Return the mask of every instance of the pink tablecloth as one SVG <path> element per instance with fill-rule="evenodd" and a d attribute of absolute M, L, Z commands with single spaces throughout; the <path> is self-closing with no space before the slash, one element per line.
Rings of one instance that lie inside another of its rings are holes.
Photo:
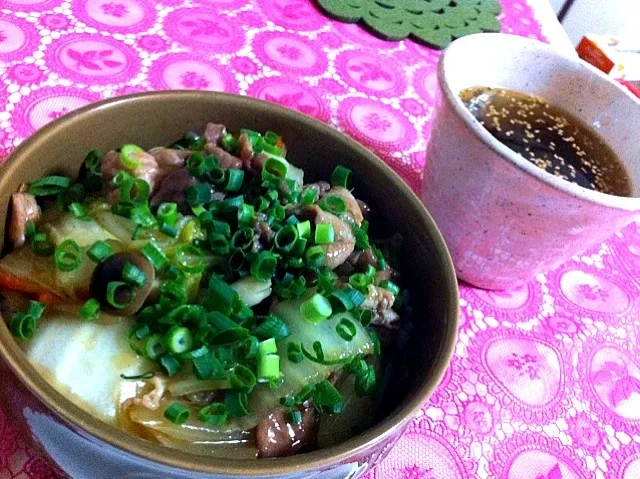
<path fill-rule="evenodd" d="M 181 88 L 223 90 L 281 103 L 334 125 L 373 149 L 418 191 L 433 108 L 438 53 L 409 41 L 394 43 L 383 42 L 356 26 L 332 22 L 313 9 L 312 0 L 204 0 L 200 2 L 163 0 L 158 6 L 151 0 L 3 0 L 0 4 L 0 157 L 8 154 L 15 145 L 50 120 L 98 99 L 144 90 Z M 462 285 L 460 332 L 454 360 L 438 390 L 389 457 L 370 475 L 370 479 L 453 479 L 463 477 L 503 477 L 529 479 L 572 479 L 592 477 L 640 478 L 640 355 L 634 345 L 640 332 L 636 318 L 640 311 L 640 231 L 633 225 L 598 249 L 573 259 L 557 271 L 538 278 L 525 287 L 506 292 L 485 292 Z M 54 477 L 40 457 L 25 447 L 0 414 L 0 479 Z M 525 0 L 503 0 L 504 31 L 541 38 L 540 28 Z"/>

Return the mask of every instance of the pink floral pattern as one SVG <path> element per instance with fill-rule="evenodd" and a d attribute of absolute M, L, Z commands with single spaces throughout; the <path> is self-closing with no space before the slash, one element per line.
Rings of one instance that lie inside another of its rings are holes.
<path fill-rule="evenodd" d="M 418 193 L 437 85 L 438 52 L 410 41 L 385 42 L 357 25 L 337 23 L 320 14 L 311 0 L 203 0 L 196 2 L 176 0 L 81 0 L 64 3 L 60 0 L 4 0 L 0 14 L 0 70 L 4 84 L 0 92 L 0 159 L 37 129 L 67 113 L 102 98 L 155 89 L 203 89 L 244 94 L 280 104 L 334 125 L 375 151 Z M 458 479 L 472 478 L 571 479 L 640 477 L 640 444 L 628 439 L 640 433 L 640 354 L 637 349 L 640 333 L 640 225 L 631 225 L 604 245 L 521 287 L 502 292 L 485 292 L 461 283 L 459 339 L 453 360 L 437 390 L 384 461 L 366 475 L 367 479 Z M 62 478 L 15 429 L 0 411 L 0 479 Z M 526 0 L 502 0 L 504 31 L 541 38 L 540 29 Z"/>

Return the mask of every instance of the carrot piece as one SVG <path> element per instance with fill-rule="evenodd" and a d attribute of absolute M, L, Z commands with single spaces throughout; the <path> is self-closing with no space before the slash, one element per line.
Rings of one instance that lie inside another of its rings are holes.
<path fill-rule="evenodd" d="M 43 288 L 37 284 L 21 278 L 15 276 L 9 273 L 0 270 L 0 289 L 8 290 L 13 291 L 25 293 L 39 293 L 43 292 Z"/>
<path fill-rule="evenodd" d="M 37 294 L 37 300 L 46 305 L 54 305 L 63 303 L 62 299 L 58 296 L 48 291 L 44 291 Z"/>

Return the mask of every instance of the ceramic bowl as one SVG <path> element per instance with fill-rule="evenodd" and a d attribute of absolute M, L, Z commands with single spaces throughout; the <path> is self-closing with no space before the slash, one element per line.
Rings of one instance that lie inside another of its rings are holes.
<path fill-rule="evenodd" d="M 25 181 L 32 181 L 54 171 L 75 175 L 87 151 L 96 148 L 107 150 L 128 142 L 149 147 L 178 140 L 185 131 L 202 129 L 208 121 L 223 123 L 231 130 L 246 128 L 278 131 L 286 140 L 290 159 L 305 170 L 307 181 L 328 178 L 338 162 L 354 170 L 356 192 L 379 212 L 378 222 L 386 231 L 404 234 L 406 254 L 399 268 L 411 289 L 416 312 L 413 332 L 407 347 L 410 359 L 407 364 L 412 381 L 405 390 L 396 391 L 388 399 L 384 416 L 369 430 L 337 446 L 287 458 L 249 461 L 219 460 L 171 449 L 133 437 L 94 418 L 57 392 L 36 372 L 10 334 L 4 321 L 0 321 L 0 349 L 1 367 L 0 402 L 25 438 L 32 438 L 62 471 L 75 478 L 150 478 L 154 477 L 191 478 L 314 478 L 333 479 L 358 477 L 383 458 L 436 387 L 448 364 L 456 338 L 458 305 L 458 292 L 452 263 L 439 231 L 419 200 L 395 173 L 371 152 L 333 129 L 308 117 L 278 106 L 244 97 L 206 92 L 183 92 L 172 91 L 136 95 L 108 100 L 85 107 L 44 127 L 16 149 L 0 170 L 0 228 L 4 228 L 10 195 Z"/>
<path fill-rule="evenodd" d="M 504 289 L 529 281 L 537 274 L 552 270 L 577 253 L 598 244 L 630 222 L 640 213 L 640 151 L 637 138 L 640 121 L 640 101 L 603 73 L 574 56 L 567 55 L 540 41 L 506 34 L 478 34 L 455 40 L 441 56 L 438 73 L 440 90 L 427 153 L 422 198 L 441 230 L 450 249 L 459 278 L 486 289 Z M 587 189 L 554 176 L 540 169 L 495 139 L 468 111 L 458 96 L 463 89 L 476 86 L 502 87 L 542 97 L 555 106 L 563 109 L 596 131 L 611 147 L 625 166 L 631 180 L 633 197 L 621 197 Z"/>

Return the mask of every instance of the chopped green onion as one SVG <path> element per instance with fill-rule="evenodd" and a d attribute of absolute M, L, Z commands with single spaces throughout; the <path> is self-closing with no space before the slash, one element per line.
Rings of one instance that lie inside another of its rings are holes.
<path fill-rule="evenodd" d="M 340 393 L 327 379 L 317 384 L 314 389 L 313 398 L 314 405 L 321 413 L 330 414 L 336 414 L 341 412 L 344 406 L 342 395 Z"/>
<path fill-rule="evenodd" d="M 194 342 L 193 335 L 188 328 L 180 326 L 175 326 L 169 330 L 164 340 L 167 347 L 170 352 L 177 354 L 183 353 L 192 349 Z"/>
<path fill-rule="evenodd" d="M 285 407 L 289 408 L 293 407 L 296 403 L 294 398 L 290 396 L 285 396 L 280 398 L 280 404 L 284 406 Z"/>
<path fill-rule="evenodd" d="M 234 303 L 237 297 L 237 293 L 232 287 L 216 276 L 212 275 L 209 281 L 208 288 L 208 293 L 204 305 L 209 311 L 217 311 L 226 316 L 230 316 Z"/>
<path fill-rule="evenodd" d="M 331 176 L 330 183 L 335 186 L 340 186 L 349 189 L 351 188 L 352 172 L 351 170 L 339 164 L 334 170 Z"/>
<path fill-rule="evenodd" d="M 306 384 L 294 397 L 294 405 L 301 405 L 312 397 L 315 389 L 315 385 L 311 384 Z"/>
<path fill-rule="evenodd" d="M 190 150 L 201 150 L 205 148 L 206 140 L 204 136 L 198 133 L 190 131 L 185 134 L 183 139 L 183 143 L 186 148 Z"/>
<path fill-rule="evenodd" d="M 352 310 L 355 306 L 348 292 L 344 290 L 335 290 L 330 294 L 329 299 L 332 305 L 333 309 L 337 312 L 343 312 Z"/>
<path fill-rule="evenodd" d="M 231 229 L 229 224 L 225 222 L 217 220 L 213 220 L 212 222 L 212 226 L 213 230 L 217 233 L 222 234 L 227 238 L 231 236 Z"/>
<path fill-rule="evenodd" d="M 29 186 L 28 193 L 34 196 L 46 196 L 58 194 L 70 187 L 71 181 L 68 177 L 62 176 L 47 176 L 33 183 Z"/>
<path fill-rule="evenodd" d="M 49 256 L 53 254 L 55 250 L 54 247 L 46 233 L 35 233 L 31 239 L 30 245 L 32 250 L 36 255 L 41 256 Z"/>
<path fill-rule="evenodd" d="M 239 250 L 235 250 L 229 257 L 228 262 L 228 266 L 230 271 L 236 272 L 241 270 L 244 266 L 246 257 L 243 251 Z"/>
<path fill-rule="evenodd" d="M 179 268 L 186 273 L 201 273 L 204 269 L 204 256 L 202 250 L 192 245 L 182 245 L 175 249 L 175 257 Z"/>
<path fill-rule="evenodd" d="M 288 224 L 295 225 L 296 225 L 301 222 L 300 221 L 295 215 L 291 215 L 286 219 L 286 223 Z"/>
<path fill-rule="evenodd" d="M 150 242 L 145 245 L 141 250 L 142 254 L 150 261 L 156 270 L 161 271 L 168 262 L 168 258 L 156 244 Z"/>
<path fill-rule="evenodd" d="M 272 314 L 269 314 L 262 323 L 253 330 L 253 334 L 258 337 L 267 339 L 270 338 L 274 338 L 276 342 L 284 339 L 291 334 L 289 327 L 278 317 Z"/>
<path fill-rule="evenodd" d="M 141 339 L 143 339 L 151 334 L 151 331 L 148 325 L 147 326 L 146 324 L 135 330 L 135 334 L 136 338 Z"/>
<path fill-rule="evenodd" d="M 269 354 L 273 354 L 277 353 L 277 347 L 275 338 L 272 337 L 259 343 L 258 356 L 265 356 Z"/>
<path fill-rule="evenodd" d="M 373 314 L 372 310 L 368 309 L 365 309 L 360 311 L 359 318 L 361 324 L 365 327 L 369 326 L 373 318 Z"/>
<path fill-rule="evenodd" d="M 242 365 L 238 365 L 234 367 L 229 376 L 229 380 L 233 388 L 240 391 L 244 392 L 248 394 L 252 391 L 255 386 L 257 382 L 256 377 L 250 369 Z"/>
<path fill-rule="evenodd" d="M 334 228 L 332 224 L 327 224 L 324 223 L 316 225 L 315 233 L 315 242 L 318 244 L 332 244 L 335 240 L 335 233 Z"/>
<path fill-rule="evenodd" d="M 355 289 L 348 285 L 343 291 L 348 295 L 355 308 L 359 307 L 364 303 L 366 299 L 363 293 Z"/>
<path fill-rule="evenodd" d="M 246 227 L 242 227 L 235 232 L 231 239 L 231 246 L 234 248 L 244 250 L 249 250 L 253 245 L 253 237 L 254 233 L 252 228 Z"/>
<path fill-rule="evenodd" d="M 195 216 L 199 218 L 203 213 L 207 212 L 207 210 L 201 205 L 197 205 L 199 206 L 195 206 L 191 207 L 191 209 L 194 215 Z"/>
<path fill-rule="evenodd" d="M 144 179 L 129 179 L 131 180 L 124 181 L 119 185 L 120 201 L 125 203 L 138 204 L 143 204 L 149 198 L 150 192 L 150 186 Z"/>
<path fill-rule="evenodd" d="M 164 271 L 164 276 L 169 279 L 171 280 L 175 280 L 180 279 L 184 277 L 184 273 L 174 266 L 172 265 L 167 265 L 167 266 Z"/>
<path fill-rule="evenodd" d="M 38 301 L 32 300 L 28 300 L 28 307 L 26 313 L 27 314 L 37 319 L 41 317 L 45 309 L 45 305 Z"/>
<path fill-rule="evenodd" d="M 364 273 L 367 278 L 368 278 L 370 282 L 374 281 L 376 277 L 377 271 L 374 266 L 373 266 L 369 264 L 366 269 Z"/>
<path fill-rule="evenodd" d="M 160 364 L 164 371 L 168 377 L 172 377 L 179 372 L 182 366 L 175 357 L 169 354 L 165 354 L 164 356 L 160 357 Z"/>
<path fill-rule="evenodd" d="M 35 334 L 37 327 L 38 319 L 26 313 L 18 312 L 13 316 L 9 326 L 11 333 L 18 338 L 27 340 L 32 338 Z"/>
<path fill-rule="evenodd" d="M 188 204 L 193 207 L 194 206 L 201 205 L 209 203 L 212 199 L 213 192 L 211 186 L 207 183 L 199 183 L 195 185 L 189 185 L 185 191 L 185 198 Z"/>
<path fill-rule="evenodd" d="M 111 210 L 113 214 L 127 218 L 131 217 L 130 216 L 131 210 L 133 209 L 133 205 L 131 204 L 121 203 L 117 203 L 113 205 L 112 204 Z"/>
<path fill-rule="evenodd" d="M 270 204 L 269 200 L 263 197 L 259 197 L 254 200 L 254 206 L 257 211 L 262 212 L 266 211 L 268 208 Z"/>
<path fill-rule="evenodd" d="M 144 151 L 141 147 L 131 144 L 126 144 L 121 147 L 120 152 L 120 160 L 124 167 L 129 170 L 134 170 L 140 166 L 140 160 L 134 158 Z"/>
<path fill-rule="evenodd" d="M 25 236 L 27 239 L 31 239 L 37 232 L 37 228 L 34 222 L 28 220 L 25 224 Z"/>
<path fill-rule="evenodd" d="M 318 195 L 318 191 L 316 189 L 312 188 L 307 188 L 303 193 L 301 199 L 301 203 L 304 205 L 309 205 L 314 204 L 316 200 Z"/>
<path fill-rule="evenodd" d="M 265 162 L 262 171 L 262 178 L 266 181 L 274 183 L 278 183 L 286 177 L 287 170 L 287 166 L 285 162 L 276 158 L 268 158 Z"/>
<path fill-rule="evenodd" d="M 303 238 L 308 239 L 310 236 L 311 227 L 310 222 L 309 220 L 305 220 L 307 221 L 297 223 L 296 226 L 300 238 Z"/>
<path fill-rule="evenodd" d="M 287 225 L 282 228 L 276 233 L 274 241 L 276 248 L 284 252 L 290 252 L 295 245 L 299 235 L 298 230 L 295 225 Z"/>
<path fill-rule="evenodd" d="M 303 238 L 298 238 L 290 252 L 291 255 L 300 256 L 304 254 L 307 244 L 307 239 Z M 292 259 L 301 259 L 299 258 L 289 258 Z"/>
<path fill-rule="evenodd" d="M 296 364 L 301 362 L 305 359 L 299 344 L 292 342 L 288 342 L 286 348 L 287 356 L 290 361 Z"/>
<path fill-rule="evenodd" d="M 226 255 L 229 251 L 229 243 L 227 239 L 224 235 L 217 233 L 209 233 L 207 240 L 212 253 L 219 255 Z M 243 253 L 241 250 L 235 250 L 235 252 Z"/>
<path fill-rule="evenodd" d="M 238 225 L 241 227 L 245 227 L 252 226 L 254 221 L 255 215 L 255 211 L 253 206 L 246 204 L 242 204 L 238 209 Z"/>
<path fill-rule="evenodd" d="M 239 195 L 234 197 L 228 198 L 226 198 L 223 202 L 224 207 L 228 210 L 235 208 L 240 208 L 244 203 L 244 197 L 243 195 Z"/>
<path fill-rule="evenodd" d="M 216 185 L 221 185 L 225 183 L 226 179 L 226 175 L 225 170 L 216 165 L 215 165 L 207 172 L 206 177 L 210 182 Z"/>
<path fill-rule="evenodd" d="M 269 354 L 267 355 L 258 357 L 257 376 L 260 380 L 264 380 L 275 379 L 280 376 L 280 357 L 276 354 Z"/>
<path fill-rule="evenodd" d="M 81 203 L 77 202 L 72 202 L 69 206 L 69 211 L 73 214 L 75 218 L 82 219 L 87 219 L 87 213 L 84 207 Z"/>
<path fill-rule="evenodd" d="M 222 403 L 213 403 L 200 409 L 198 416 L 200 421 L 207 424 L 217 425 L 219 426 L 224 425 L 227 421 L 229 414 L 228 409 L 226 405 Z"/>
<path fill-rule="evenodd" d="M 147 279 L 146 275 L 137 267 L 130 262 L 128 260 L 123 267 L 122 274 L 124 281 L 130 284 L 139 288 L 143 286 Z"/>
<path fill-rule="evenodd" d="M 357 396 L 360 397 L 371 396 L 375 390 L 376 384 L 376 376 L 374 367 L 367 364 L 367 368 L 356 375 L 354 387 Z"/>
<path fill-rule="evenodd" d="M 324 293 L 332 293 L 336 289 L 337 275 L 329 270 L 327 271 L 319 271 L 317 276 L 318 282 L 319 290 Z"/>
<path fill-rule="evenodd" d="M 176 224 L 178 216 L 178 207 L 176 203 L 170 202 L 165 202 L 160 204 L 157 211 L 157 215 L 158 221 L 162 224 L 166 224 L 172 226 Z"/>
<path fill-rule="evenodd" d="M 370 248 L 370 242 L 368 236 L 366 232 L 363 228 L 356 226 L 354 223 L 351 227 L 356 241 L 356 248 L 363 250 Z"/>
<path fill-rule="evenodd" d="M 232 168 L 227 170 L 226 175 L 226 180 L 225 191 L 236 192 L 241 189 L 244 177 L 244 170 L 240 169 L 234 169 Z"/>
<path fill-rule="evenodd" d="M 252 261 L 250 271 L 252 276 L 261 281 L 265 281 L 271 278 L 275 272 L 277 264 L 276 256 L 271 251 L 261 251 Z"/>
<path fill-rule="evenodd" d="M 73 239 L 66 239 L 55 248 L 54 259 L 57 269 L 63 272 L 68 272 L 73 271 L 80 267 L 82 260 L 82 252 L 80 246 Z"/>
<path fill-rule="evenodd" d="M 280 140 L 280 136 L 276 133 L 272 131 L 267 131 L 264 135 L 264 141 L 268 144 L 274 146 L 276 146 Z"/>
<path fill-rule="evenodd" d="M 351 321 L 343 317 L 336 326 L 336 331 L 340 337 L 346 341 L 352 341 L 355 336 L 356 336 L 357 332 L 355 324 Z"/>
<path fill-rule="evenodd" d="M 385 270 L 387 266 L 387 263 L 382 253 L 377 247 L 373 246 L 372 245 L 372 249 L 377 260 L 379 269 L 381 270 Z"/>
<path fill-rule="evenodd" d="M 207 170 L 205 162 L 204 157 L 201 153 L 195 152 L 190 155 L 187 159 L 186 164 L 188 170 L 191 175 L 195 177 L 200 177 L 204 175 Z"/>
<path fill-rule="evenodd" d="M 227 134 L 221 138 L 220 141 L 222 148 L 229 152 L 234 153 L 237 149 L 239 144 L 237 139 L 232 136 L 234 135 L 230 134 Z"/>
<path fill-rule="evenodd" d="M 367 292 L 369 284 L 371 283 L 370 279 L 366 275 L 362 273 L 357 273 L 349 276 L 349 284 L 354 288 L 362 292 Z"/>
<path fill-rule="evenodd" d="M 112 184 L 116 186 L 120 186 L 123 182 L 128 181 L 133 181 L 135 178 L 131 175 L 125 171 L 119 171 L 114 177 L 112 181 Z"/>
<path fill-rule="evenodd" d="M 303 319 L 313 324 L 321 322 L 328 318 L 332 313 L 332 308 L 329 300 L 317 292 L 310 298 L 302 303 L 300 307 L 300 311 Z"/>
<path fill-rule="evenodd" d="M 178 232 L 176 228 L 166 223 L 163 223 L 160 229 L 161 232 L 166 235 L 172 238 L 176 238 L 178 234 Z"/>
<path fill-rule="evenodd" d="M 286 211 L 285 209 L 282 205 L 278 204 L 277 204 L 272 208 L 271 212 L 275 219 L 279 221 L 285 220 L 284 219 L 286 215 Z"/>
<path fill-rule="evenodd" d="M 323 210 L 338 216 L 346 212 L 347 208 L 344 199 L 337 195 L 330 194 L 323 197 L 317 205 Z"/>
<path fill-rule="evenodd" d="M 205 380 L 224 377 L 224 370 L 222 365 L 219 360 L 208 353 L 192 358 L 192 361 L 194 373 L 198 379 Z"/>
<path fill-rule="evenodd" d="M 165 352 L 165 343 L 162 336 L 159 334 L 154 334 L 149 336 L 145 339 L 144 346 L 144 353 L 147 358 L 154 360 L 162 356 Z"/>
<path fill-rule="evenodd" d="M 227 391 L 225 395 L 225 404 L 230 414 L 235 417 L 241 417 L 245 416 L 249 414 L 249 410 L 247 394 L 242 392 L 234 391 Z"/>
<path fill-rule="evenodd" d="M 184 282 L 177 280 L 173 280 L 165 283 L 160 287 L 160 297 L 159 302 L 164 308 L 169 309 L 185 304 L 187 300 Z"/>
<path fill-rule="evenodd" d="M 400 289 L 396 284 L 391 281 L 387 280 L 382 280 L 379 285 L 383 288 L 388 290 L 389 291 L 395 296 L 396 296 L 400 293 Z"/>
<path fill-rule="evenodd" d="M 87 321 L 92 321 L 98 318 L 100 309 L 100 304 L 96 299 L 91 298 L 81 307 L 79 313 L 82 320 Z"/>
<path fill-rule="evenodd" d="M 113 307 L 117 309 L 124 309 L 133 301 L 134 297 L 131 287 L 127 283 L 120 281 L 112 281 L 108 283 L 106 297 L 108 303 Z"/>
<path fill-rule="evenodd" d="M 312 268 L 321 266 L 323 264 L 325 255 L 324 250 L 321 246 L 313 246 L 308 248 L 305 254 L 306 263 L 308 267 Z"/>
<path fill-rule="evenodd" d="M 288 417 L 289 423 L 296 425 L 302 423 L 302 414 L 300 410 L 292 410 L 288 412 Z"/>
<path fill-rule="evenodd" d="M 104 156 L 103 152 L 99 150 L 95 149 L 89 152 L 86 156 L 84 162 L 85 167 L 89 173 L 100 173 L 100 166 Z"/>
<path fill-rule="evenodd" d="M 164 417 L 173 423 L 179 425 L 183 424 L 189 420 L 190 414 L 190 410 L 180 403 L 175 402 L 168 406 L 164 413 Z"/>

